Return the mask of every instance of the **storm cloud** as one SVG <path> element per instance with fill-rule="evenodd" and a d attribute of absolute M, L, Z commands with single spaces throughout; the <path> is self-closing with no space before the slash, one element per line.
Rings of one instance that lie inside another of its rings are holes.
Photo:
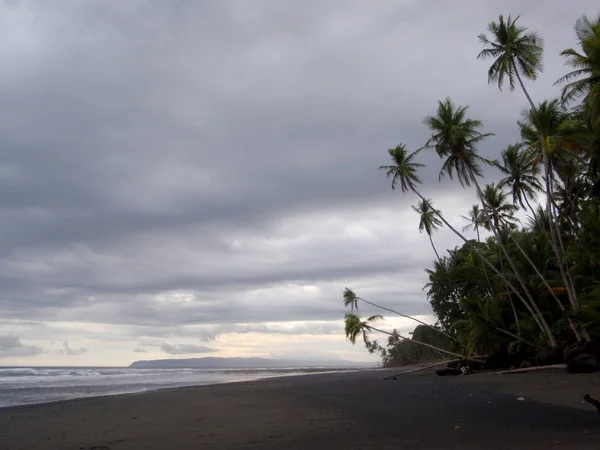
<path fill-rule="evenodd" d="M 418 218 L 410 208 L 416 198 L 393 191 L 377 167 L 387 163 L 386 150 L 402 142 L 418 149 L 428 137 L 422 118 L 434 112 L 437 101 L 451 95 L 456 103 L 470 105 L 470 115 L 484 121 L 486 131 L 496 134 L 480 147 L 483 155 L 493 157 L 518 138 L 515 121 L 526 104 L 521 92 L 502 92 L 487 83 L 487 63 L 474 59 L 481 47 L 476 37 L 499 14 L 521 14 L 521 23 L 539 32 L 545 40 L 545 70 L 537 82 L 527 84 L 533 97 L 540 100 L 558 95 L 552 83 L 566 71 L 558 52 L 576 43 L 572 27 L 579 14 L 596 14 L 598 3 L 587 0 L 575 4 L 552 0 L 494 2 L 383 0 L 373 3 L 356 0 L 285 2 L 275 0 L 149 1 L 13 0 L 0 6 L 0 55 L 5 67 L 0 78 L 0 284 L 0 314 L 20 336 L 33 336 L 41 347 L 51 340 L 77 342 L 75 349 L 64 345 L 59 351 L 108 355 L 101 362 L 111 365 L 111 343 L 122 339 L 131 350 L 145 337 L 171 355 L 226 334 L 299 335 L 339 336 L 339 348 L 343 348 L 341 292 L 346 285 L 374 300 L 411 314 L 430 315 L 424 291 L 425 269 L 434 259 L 426 238 L 417 232 Z M 457 225 L 475 196 L 449 180 L 438 183 L 439 160 L 433 153 L 423 152 L 422 190 Z M 460 244 L 446 229 L 433 237 L 441 250 Z M 166 337 L 191 340 L 174 346 L 159 340 Z M 490 169 L 485 176 L 491 181 L 497 175 Z"/>

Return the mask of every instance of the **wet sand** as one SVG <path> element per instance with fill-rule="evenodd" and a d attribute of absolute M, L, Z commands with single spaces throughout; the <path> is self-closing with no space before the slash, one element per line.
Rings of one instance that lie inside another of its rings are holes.
<path fill-rule="evenodd" d="M 395 380 L 383 381 L 384 371 L 362 371 L 350 373 L 321 374 L 271 379 L 260 381 L 157 391 L 143 394 L 93 398 L 40 405 L 0 409 L 0 449 L 107 450 L 146 449 L 300 449 L 304 450 L 337 449 L 596 449 L 600 448 L 600 416 L 591 405 L 581 403 L 581 396 L 586 392 L 600 399 L 600 375 L 570 376 L 562 373 L 495 376 L 483 374 L 448 378 L 437 377 L 431 373 L 406 375 Z"/>

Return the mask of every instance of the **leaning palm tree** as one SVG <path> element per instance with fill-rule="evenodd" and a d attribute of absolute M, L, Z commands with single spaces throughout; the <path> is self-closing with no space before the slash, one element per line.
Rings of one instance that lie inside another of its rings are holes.
<path fill-rule="evenodd" d="M 484 48 L 476 58 L 481 59 L 494 58 L 494 61 L 488 71 L 488 83 L 497 83 L 501 90 L 505 80 L 507 77 L 512 91 L 515 86 L 515 79 L 519 83 L 532 108 L 534 104 L 524 85 L 521 75 L 531 80 L 536 80 L 538 73 L 542 71 L 542 41 L 538 34 L 516 24 L 519 18 L 512 19 L 510 14 L 506 20 L 500 14 L 498 22 L 492 21 L 488 26 L 490 38 L 485 34 L 479 35 L 480 41 L 484 44 Z"/>
<path fill-rule="evenodd" d="M 537 165 L 531 152 L 523 151 L 523 144 L 519 143 L 507 147 L 502 153 L 502 163 L 497 163 L 496 166 L 505 177 L 499 181 L 498 188 L 502 189 L 508 187 L 512 193 L 513 205 L 519 205 L 524 209 L 528 208 L 533 215 L 535 212 L 528 198 L 535 198 L 535 194 L 543 189 L 537 177 L 539 170 Z"/>
<path fill-rule="evenodd" d="M 421 200 L 426 200 L 418 190 L 417 186 L 420 182 L 418 175 L 418 169 L 424 165 L 414 162 L 414 158 L 422 149 L 409 153 L 405 145 L 401 144 L 396 147 L 387 151 L 392 159 L 392 165 L 380 166 L 378 170 L 384 170 L 388 178 L 392 177 L 392 189 L 396 189 L 396 186 L 400 185 L 403 192 L 411 191 L 417 195 Z M 540 312 L 539 315 L 531 306 L 521 293 L 502 272 L 498 270 L 494 264 L 487 259 L 480 249 L 469 240 L 447 221 L 443 215 L 436 209 L 436 215 L 445 225 L 477 254 L 484 262 L 515 294 L 523 303 L 540 328 L 548 337 L 550 346 L 557 347 L 556 341 L 551 331 Z"/>
<path fill-rule="evenodd" d="M 485 197 L 477 179 L 482 176 L 480 163 L 493 164 L 493 162 L 480 157 L 476 146 L 492 134 L 478 131 L 482 126 L 482 121 L 470 119 L 466 115 L 468 107 L 455 106 L 448 97 L 445 101 L 438 101 L 438 109 L 436 114 L 425 119 L 425 123 L 429 126 L 433 136 L 427 142 L 426 147 L 435 149 L 440 158 L 445 159 L 440 174 L 440 178 L 447 175 L 452 179 L 455 173 L 463 187 L 473 183 L 479 198 L 482 203 L 484 216 L 488 223 L 492 220 L 485 202 Z M 506 258 L 526 298 L 519 294 L 519 298 L 534 311 L 534 317 L 546 334 L 552 347 L 557 347 L 557 342 L 541 311 L 532 296 L 499 236 L 498 230 L 492 227 L 493 232 L 498 241 L 499 247 Z M 519 291 L 514 290 L 515 294 Z"/>
<path fill-rule="evenodd" d="M 390 312 L 402 317 L 412 320 L 434 331 L 443 335 L 449 339 L 458 342 L 454 337 L 435 327 L 412 316 L 405 314 L 399 312 L 390 308 L 379 305 L 356 295 L 354 291 L 346 287 L 343 294 L 343 300 L 344 306 L 349 307 L 352 312 L 358 311 L 358 303 L 361 301 L 376 308 Z"/>
<path fill-rule="evenodd" d="M 406 339 L 415 344 L 429 348 L 441 353 L 447 354 L 459 358 L 464 358 L 464 355 L 439 348 L 418 340 L 408 338 L 402 335 L 396 330 L 390 332 L 377 328 L 372 325 L 376 320 L 382 319 L 382 316 L 377 315 L 369 317 L 367 320 L 363 321 L 355 314 L 350 313 L 345 315 L 345 333 L 348 340 L 354 345 L 358 336 L 362 335 L 364 341 L 368 348 L 371 347 L 371 342 L 369 338 L 369 332 L 374 331 L 405 340 Z"/>
<path fill-rule="evenodd" d="M 420 215 L 420 220 L 418 228 L 420 233 L 424 231 L 428 234 L 431 245 L 438 260 L 440 260 L 439 254 L 434 244 L 432 237 L 433 231 L 434 231 L 442 226 L 442 222 L 437 217 L 434 209 L 432 205 L 431 200 L 427 199 L 428 200 L 421 200 L 417 206 L 412 206 L 412 209 Z"/>

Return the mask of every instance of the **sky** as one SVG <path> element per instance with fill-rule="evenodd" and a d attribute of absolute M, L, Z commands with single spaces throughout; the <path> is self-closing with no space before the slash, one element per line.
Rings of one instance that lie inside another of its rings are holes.
<path fill-rule="evenodd" d="M 574 24 L 579 15 L 599 13 L 597 0 L 532 0 L 524 1 L 308 0 L 301 2 L 274 0 L 3 0 L 0 11 L 0 365 L 126 365 L 138 359 L 232 356 L 289 357 L 328 360 L 377 361 L 359 345 L 353 347 L 343 335 L 342 291 L 347 285 L 363 297 L 434 323 L 423 287 L 434 255 L 426 235 L 418 233 L 418 216 L 411 209 L 416 197 L 393 190 L 378 166 L 388 163 L 387 149 L 404 142 L 410 149 L 421 147 L 429 136 L 423 120 L 448 95 L 458 105 L 470 105 L 469 116 L 483 121 L 485 131 L 496 134 L 481 145 L 480 154 L 493 158 L 518 138 L 516 121 L 527 102 L 521 92 L 487 85 L 488 62 L 475 59 L 482 46 L 476 37 L 500 14 L 522 15 L 519 22 L 544 37 L 544 72 L 527 86 L 535 102 L 558 96 L 554 81 L 567 72 L 559 51 L 576 45 Z M 437 182 L 441 161 L 431 151 L 420 154 L 422 191 L 458 227 L 476 196 L 450 181 Z M 459 240 L 444 228 L 433 235 L 440 251 L 459 245 Z M 379 327 L 410 332 L 415 323 L 387 316 Z M 485 172 L 487 182 L 499 178 L 491 168 Z"/>

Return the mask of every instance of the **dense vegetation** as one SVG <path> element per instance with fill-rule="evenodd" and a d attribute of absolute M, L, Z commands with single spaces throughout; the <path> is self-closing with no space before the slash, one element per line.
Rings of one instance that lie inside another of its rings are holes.
<path fill-rule="evenodd" d="M 519 25 L 518 18 L 502 17 L 488 25 L 488 34 L 478 36 L 484 48 L 477 58 L 492 60 L 487 80 L 501 89 L 507 84 L 511 90 L 519 86 L 528 105 L 516 122 L 521 138 L 490 160 L 479 155 L 479 146 L 493 135 L 484 130 L 482 122 L 469 116 L 468 107 L 456 105 L 450 98 L 438 102 L 437 111 L 423 121 L 432 134 L 422 148 L 410 152 L 403 143 L 389 150 L 390 164 L 380 167 L 391 180 L 391 187 L 416 196 L 419 203 L 412 208 L 420 215 L 419 229 L 428 235 L 436 257 L 433 267 L 428 269 L 427 296 L 437 320 L 435 327 L 420 322 L 411 339 L 373 326 L 381 316 L 360 320 L 357 310 L 360 301 L 381 307 L 359 297 L 348 288 L 344 293 L 344 303 L 352 309 L 345 319 L 346 336 L 354 343 L 361 334 L 368 350 L 381 355 L 384 365 L 401 364 L 450 356 L 522 351 L 536 352 L 562 348 L 600 336 L 600 15 L 594 19 L 583 15 L 575 25 L 576 46 L 560 53 L 570 71 L 556 82 L 558 97 L 535 103 L 526 90 L 525 80 L 534 81 L 541 70 L 543 52 L 539 35 Z M 467 239 L 419 190 L 419 171 L 423 165 L 417 162 L 419 152 L 434 150 L 442 161 L 440 178 L 447 177 L 474 193 L 475 204 L 464 214 L 465 230 L 472 228 L 478 239 Z M 433 240 L 434 230 L 446 226 L 461 239 L 462 245 L 439 255 Z M 485 166 L 497 168 L 499 182 L 486 185 L 482 177 Z M 370 339 L 370 331 L 388 334 L 388 343 L 384 346 Z M 520 222 L 515 216 L 518 210 L 526 220 Z M 405 315 L 383 307 L 392 314 Z"/>

